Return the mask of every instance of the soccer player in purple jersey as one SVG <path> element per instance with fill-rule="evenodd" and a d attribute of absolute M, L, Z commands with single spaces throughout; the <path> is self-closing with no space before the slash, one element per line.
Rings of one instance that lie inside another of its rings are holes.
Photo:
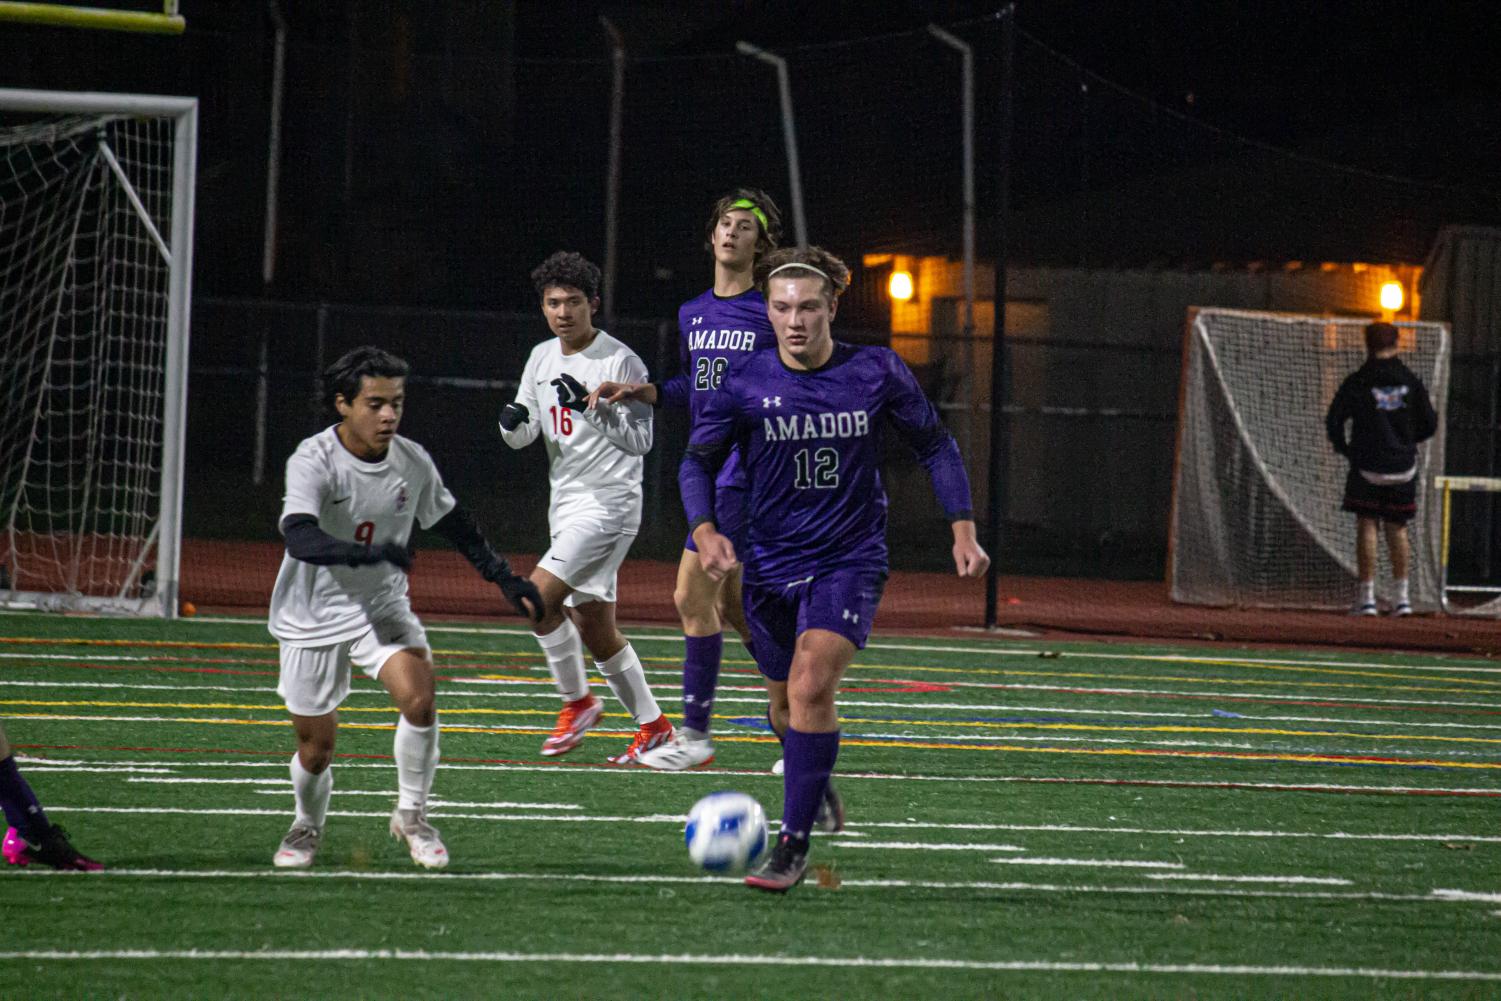
<path fill-rule="evenodd" d="M 658 405 L 688 409 L 694 423 L 719 388 L 723 375 L 733 361 L 750 352 L 774 347 L 776 342 L 761 293 L 754 286 L 754 262 L 776 248 L 781 232 L 780 212 L 771 197 L 757 188 L 736 188 L 715 202 L 706 226 L 706 246 L 714 260 L 714 287 L 679 307 L 681 373 L 662 383 L 625 384 L 605 383 L 592 397 L 610 402 L 631 398 Z M 722 658 L 724 622 L 735 628 L 748 648 L 752 645 L 742 609 L 740 576 L 737 569 L 716 580 L 703 570 L 690 534 L 681 557 L 674 595 L 685 635 L 683 686 L 684 723 L 675 739 L 640 756 L 640 763 L 656 769 L 676 771 L 708 765 L 715 757 L 710 733 L 712 708 Z M 716 478 L 714 504 L 719 529 L 738 545 L 743 542 L 746 482 L 738 456 L 732 451 Z"/>
<path fill-rule="evenodd" d="M 747 886 L 784 892 L 803 879 L 810 837 L 838 755 L 839 731 L 835 697 L 842 675 L 868 636 L 887 575 L 886 496 L 880 478 L 881 429 L 889 422 L 916 452 L 952 525 L 955 570 L 964 578 L 984 575 L 990 559 L 977 542 L 968 479 L 957 446 L 903 361 L 890 349 L 836 343 L 829 327 L 850 273 L 838 258 L 819 248 L 777 250 L 756 269 L 777 339 L 777 351 L 750 355 L 733 366 L 696 421 L 680 471 L 681 491 L 704 571 L 716 579 L 729 573 L 744 555 L 744 602 L 760 669 L 765 674 L 774 712 L 790 719 L 784 738 L 784 807 L 780 836 L 768 859 L 746 877 Z M 717 528 L 712 479 L 728 450 L 738 444 L 749 484 L 747 544 L 739 548 Z"/>

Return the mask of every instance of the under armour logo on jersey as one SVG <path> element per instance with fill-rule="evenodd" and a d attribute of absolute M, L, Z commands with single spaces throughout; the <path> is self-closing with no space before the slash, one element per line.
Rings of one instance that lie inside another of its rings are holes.
<path fill-rule="evenodd" d="M 1406 396 L 1409 391 L 1409 387 L 1404 385 L 1389 387 L 1372 387 L 1372 392 L 1377 409 L 1383 411 L 1395 411 L 1403 408 Z"/>
<path fill-rule="evenodd" d="M 702 323 L 704 317 L 700 316 L 694 316 L 691 321 L 691 325 L 696 326 Z"/>
<path fill-rule="evenodd" d="M 774 397 L 763 397 L 763 408 L 777 407 L 781 407 L 781 398 L 779 395 Z"/>
<path fill-rule="evenodd" d="M 843 619 L 857 624 L 859 620 L 859 616 L 857 613 L 853 613 L 847 608 L 843 610 Z"/>

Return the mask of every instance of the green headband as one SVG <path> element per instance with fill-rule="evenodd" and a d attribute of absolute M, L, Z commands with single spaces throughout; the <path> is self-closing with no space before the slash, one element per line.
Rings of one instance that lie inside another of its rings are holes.
<path fill-rule="evenodd" d="M 758 219 L 763 231 L 768 234 L 770 229 L 768 219 L 764 211 L 751 200 L 747 198 L 741 198 L 729 204 L 727 210 L 743 209 L 748 210 Z"/>

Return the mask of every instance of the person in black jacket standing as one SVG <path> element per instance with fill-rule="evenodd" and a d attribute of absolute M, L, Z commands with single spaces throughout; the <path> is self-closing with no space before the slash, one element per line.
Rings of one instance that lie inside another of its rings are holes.
<path fill-rule="evenodd" d="M 1351 461 L 1342 508 L 1357 516 L 1357 561 L 1361 592 L 1351 614 L 1373 616 L 1378 614 L 1374 590 L 1379 527 L 1384 527 L 1396 587 L 1392 615 L 1411 615 L 1408 581 L 1410 547 L 1406 526 L 1416 512 L 1417 444 L 1436 433 L 1437 417 L 1423 382 L 1398 359 L 1398 329 L 1392 323 L 1372 322 L 1364 328 L 1368 355 L 1366 362 L 1343 381 L 1325 416 L 1328 436 L 1335 450 Z"/>

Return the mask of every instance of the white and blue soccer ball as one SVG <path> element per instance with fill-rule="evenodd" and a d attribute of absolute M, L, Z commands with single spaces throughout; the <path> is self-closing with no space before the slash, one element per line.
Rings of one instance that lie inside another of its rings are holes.
<path fill-rule="evenodd" d="M 690 859 L 703 869 L 716 873 L 739 873 L 756 864 L 766 852 L 769 837 L 766 817 L 763 808 L 754 798 L 741 792 L 721 791 L 704 796 L 690 810 L 685 830 L 685 839 Z"/>

